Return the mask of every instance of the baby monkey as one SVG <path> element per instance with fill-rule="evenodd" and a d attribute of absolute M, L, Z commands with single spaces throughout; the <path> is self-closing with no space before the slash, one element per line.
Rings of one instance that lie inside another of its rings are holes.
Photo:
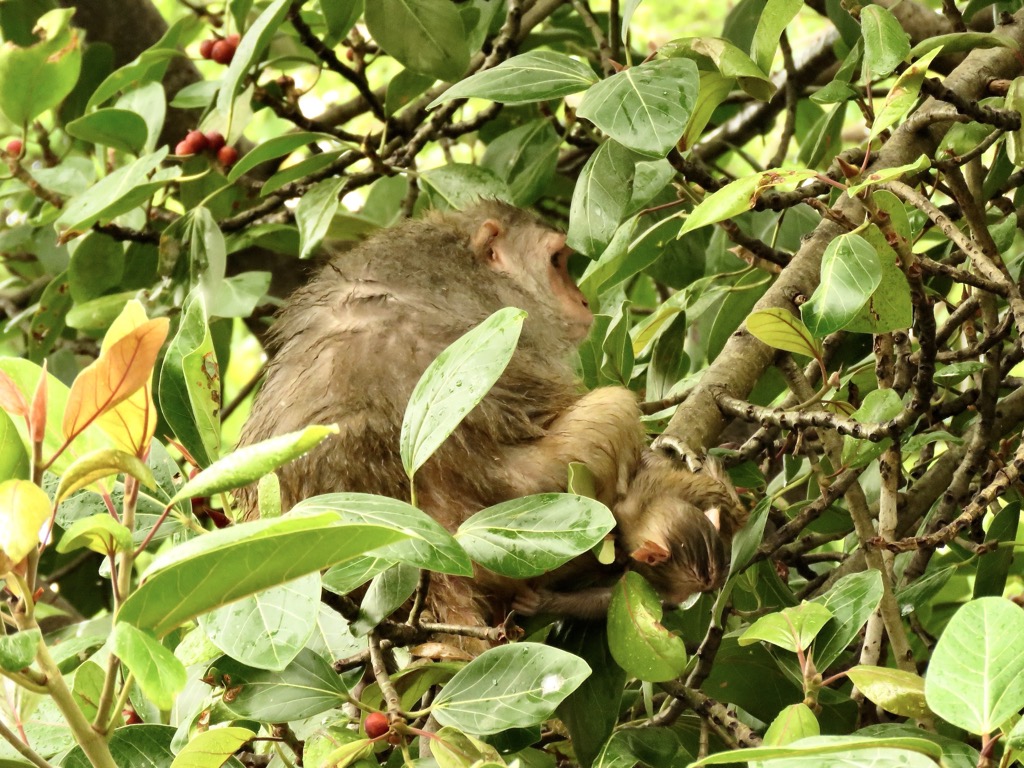
<path fill-rule="evenodd" d="M 540 579 L 523 583 L 512 606 L 523 615 L 547 614 L 588 619 L 602 618 L 607 612 L 614 583 L 625 569 L 633 569 L 647 579 L 666 603 L 680 604 L 694 594 L 714 590 L 723 584 L 728 573 L 728 554 L 732 538 L 746 521 L 747 513 L 720 463 L 706 458 L 698 468 L 647 449 L 624 497 L 615 505 L 617 564 L 602 568 L 587 562 L 587 554 Z"/>

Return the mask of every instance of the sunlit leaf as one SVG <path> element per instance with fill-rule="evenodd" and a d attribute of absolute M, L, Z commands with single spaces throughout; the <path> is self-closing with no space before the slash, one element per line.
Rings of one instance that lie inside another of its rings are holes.
<path fill-rule="evenodd" d="M 37 547 L 40 541 L 40 528 L 48 520 L 51 513 L 50 499 L 43 490 L 29 481 L 16 479 L 0 482 L 0 552 L 14 564 L 18 563 Z"/>
<path fill-rule="evenodd" d="M 615 661 L 628 673 L 642 680 L 657 682 L 673 679 L 683 672 L 688 661 L 683 640 L 669 631 L 660 623 L 663 615 L 661 598 L 644 578 L 635 572 L 627 572 L 614 588 L 608 614 L 608 644 Z"/>
<path fill-rule="evenodd" d="M 818 357 L 820 353 L 818 344 L 801 320 L 790 312 L 780 308 L 771 308 L 753 312 L 746 319 L 747 330 L 756 338 L 771 347 L 806 356 Z"/>

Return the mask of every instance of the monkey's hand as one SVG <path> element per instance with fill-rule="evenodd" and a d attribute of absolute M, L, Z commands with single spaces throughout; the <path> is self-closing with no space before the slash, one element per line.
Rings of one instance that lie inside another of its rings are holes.
<path fill-rule="evenodd" d="M 543 588 L 536 588 L 528 584 L 524 583 L 518 586 L 517 591 L 512 603 L 512 607 L 515 612 L 524 616 L 533 616 L 547 611 L 545 607 L 550 597 L 553 593 Z"/>
<path fill-rule="evenodd" d="M 550 424 L 544 437 L 529 444 L 517 447 L 510 456 L 507 467 L 509 479 L 518 495 L 565 490 L 566 484 L 566 467 L 571 461 L 585 464 L 594 476 L 598 499 L 610 507 L 615 503 L 624 479 L 632 476 L 638 463 L 644 439 L 639 410 L 634 393 L 622 387 L 604 387 L 589 392 Z"/>

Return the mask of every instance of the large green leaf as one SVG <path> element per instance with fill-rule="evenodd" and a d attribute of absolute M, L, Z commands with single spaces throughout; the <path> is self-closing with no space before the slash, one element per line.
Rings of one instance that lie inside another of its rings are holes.
<path fill-rule="evenodd" d="M 858 234 L 848 233 L 839 236 L 830 242 L 826 248 L 821 261 L 821 280 L 810 299 L 801 306 L 801 316 L 808 329 L 815 338 L 821 338 L 842 328 L 856 317 L 880 283 L 882 278 L 880 260 L 874 247 Z"/>
<path fill-rule="evenodd" d="M 466 416 L 483 398 L 498 379 L 514 353 L 526 312 L 513 308 L 506 308 L 498 311 L 447 347 L 428 367 L 413 390 L 401 428 L 400 447 L 403 465 L 411 478 Z"/>
<path fill-rule="evenodd" d="M 801 0 L 766 0 L 766 2 L 752 4 L 759 12 L 758 20 L 751 44 L 751 58 L 762 72 L 771 72 L 772 65 L 782 34 L 787 26 L 797 14 L 803 4 Z"/>
<path fill-rule="evenodd" d="M 355 493 L 335 493 L 316 496 L 299 502 L 292 510 L 313 513 L 331 511 L 347 522 L 380 525 L 400 531 L 409 538 L 380 549 L 374 554 L 379 558 L 408 564 L 420 568 L 456 575 L 471 576 L 474 571 L 469 557 L 453 536 L 438 523 L 420 510 L 400 500 L 375 495 Z"/>
<path fill-rule="evenodd" d="M 229 680 L 235 694 L 228 706 L 237 715 L 263 722 L 284 722 L 308 718 L 340 706 L 347 700 L 348 692 L 342 678 L 327 660 L 308 649 L 303 649 L 283 671 L 274 672 L 248 667 L 228 657 L 222 657 L 212 666 L 218 675 Z"/>
<path fill-rule="evenodd" d="M 931 659 L 925 686 L 926 701 L 931 710 L 950 723 L 973 734 L 993 734 L 1024 706 L 1024 645 L 1020 642 L 1024 634 L 1024 613 L 1017 605 L 1001 597 L 985 597 L 970 602 L 962 606 L 948 623 L 936 646 Z"/>
<path fill-rule="evenodd" d="M 879 5 L 872 4 L 864 7 L 861 14 L 861 22 L 864 45 L 863 76 L 865 81 L 881 79 L 888 75 L 911 54 L 909 37 L 891 11 Z"/>
<path fill-rule="evenodd" d="M 827 608 L 833 616 L 815 637 L 814 660 L 819 670 L 825 670 L 840 656 L 859 634 L 865 624 L 880 602 L 883 592 L 882 580 L 879 571 L 870 570 L 860 573 L 847 575 L 838 580 L 827 593 L 813 600 Z"/>
<path fill-rule="evenodd" d="M 589 666 L 579 658 L 562 650 L 532 643 L 516 643 L 489 649 L 457 673 L 442 690 L 433 705 L 433 715 L 439 722 L 476 735 L 494 734 L 512 728 L 520 728 L 538 724 L 549 718 L 561 701 L 581 684 L 591 673 Z"/>
<path fill-rule="evenodd" d="M 70 24 L 74 8 L 52 10 L 39 17 L 34 30 L 39 41 L 28 47 L 20 47 L 8 40 L 0 49 L 0 109 L 15 126 L 22 126 L 46 110 L 57 106 L 72 91 L 80 73 L 82 57 L 79 31 Z"/>
<path fill-rule="evenodd" d="M 430 104 L 430 109 L 450 99 L 473 97 L 489 99 L 500 103 L 517 104 L 557 98 L 584 90 L 599 81 L 589 66 L 564 54 L 550 51 L 536 50 L 515 56 L 490 69 L 479 72 L 455 84 Z"/>
<path fill-rule="evenodd" d="M 933 768 L 943 752 L 937 744 L 922 738 L 903 737 L 885 738 L 855 736 L 812 736 L 781 746 L 765 746 L 717 753 L 695 762 L 691 766 L 716 765 L 752 761 L 761 768 L 840 768 L 856 766 L 870 766 L 874 768 Z"/>
<path fill-rule="evenodd" d="M 687 661 L 685 646 L 681 638 L 668 631 L 661 623 L 663 612 L 661 598 L 644 578 L 635 572 L 627 572 L 614 589 L 608 613 L 608 640 L 611 653 L 617 663 L 630 674 L 642 680 L 656 682 L 673 679 L 684 672 Z"/>
<path fill-rule="evenodd" d="M 570 223 L 567 235 L 567 244 L 574 249 L 595 258 L 602 253 L 611 241 L 630 204 L 639 156 L 614 141 L 607 141 L 598 148 L 586 163 L 574 188 L 570 211 Z"/>
<path fill-rule="evenodd" d="M 497 573 L 514 578 L 528 578 L 542 575 L 594 547 L 616 524 L 611 512 L 600 502 L 585 497 L 566 494 L 542 494 L 511 500 L 478 512 L 462 524 L 456 534 L 456 538 L 475 561 Z"/>
<path fill-rule="evenodd" d="M 673 40 L 661 48 L 660 53 L 665 56 L 690 58 L 695 61 L 702 72 L 707 70 L 712 66 L 725 78 L 735 79 L 742 89 L 755 98 L 766 101 L 774 94 L 776 87 L 765 72 L 760 69 L 747 54 L 727 40 L 719 38 L 705 37 L 690 37 Z"/>
<path fill-rule="evenodd" d="M 137 154 L 144 148 L 148 137 L 148 128 L 145 120 L 137 113 L 125 109 L 108 108 L 101 109 L 70 122 L 66 127 L 67 132 L 75 137 L 91 143 L 110 147 Z"/>
<path fill-rule="evenodd" d="M 456 81 L 464 74 L 469 64 L 469 51 L 462 19 L 455 5 L 447 0 L 373 0 L 366 4 L 365 17 L 367 28 L 374 39 L 386 52 L 412 71 L 448 81 Z"/>
<path fill-rule="evenodd" d="M 320 574 L 315 572 L 280 586 L 271 588 L 223 606 L 199 617 L 199 623 L 208 638 L 225 653 L 241 663 L 260 669 L 279 671 L 284 670 L 306 644 L 315 629 L 321 592 Z"/>
<path fill-rule="evenodd" d="M 402 532 L 380 526 L 345 524 L 333 512 L 316 515 L 291 515 L 287 517 L 259 520 L 209 533 L 184 543 L 157 557 L 144 575 L 143 585 L 122 604 L 116 619 L 155 632 L 159 637 L 200 614 L 244 597 L 355 557 L 365 552 L 406 538 Z"/>
<path fill-rule="evenodd" d="M 184 688 L 187 680 L 185 668 L 172 652 L 150 635 L 128 624 L 120 623 L 114 625 L 112 637 L 112 649 L 136 679 L 146 697 L 162 710 L 170 710 L 175 698 Z"/>
<path fill-rule="evenodd" d="M 659 158 L 666 156 L 682 135 L 697 98 L 699 79 L 696 65 L 688 59 L 675 58 L 654 60 L 623 70 L 589 88 L 580 103 L 576 114 L 589 120 L 610 137 L 628 148 L 646 156 Z"/>

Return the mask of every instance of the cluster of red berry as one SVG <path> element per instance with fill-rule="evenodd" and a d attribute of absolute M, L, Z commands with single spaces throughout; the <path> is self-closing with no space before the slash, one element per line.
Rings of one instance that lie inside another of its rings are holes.
<path fill-rule="evenodd" d="M 229 167 L 238 161 L 239 154 L 236 148 L 227 146 L 223 135 L 215 131 L 204 132 L 197 130 L 193 130 L 188 132 L 185 138 L 176 145 L 175 154 L 181 156 L 189 156 L 208 151 L 215 154 L 221 165 Z"/>
<path fill-rule="evenodd" d="M 218 63 L 225 65 L 229 64 L 232 60 L 240 41 L 240 35 L 233 33 L 224 38 L 212 38 L 204 40 L 200 43 L 199 51 L 201 56 L 205 59 L 212 60 Z"/>

